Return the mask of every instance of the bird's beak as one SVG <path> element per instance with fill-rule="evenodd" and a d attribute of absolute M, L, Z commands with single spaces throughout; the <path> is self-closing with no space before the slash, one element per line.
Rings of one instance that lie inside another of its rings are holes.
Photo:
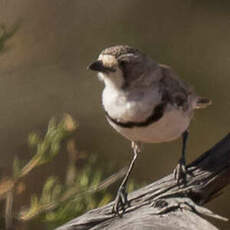
<path fill-rule="evenodd" d="M 103 62 L 99 60 L 96 61 L 90 64 L 87 68 L 88 69 L 94 71 L 100 72 L 104 72 L 105 71 L 105 67 L 103 66 Z"/>
<path fill-rule="evenodd" d="M 100 60 L 98 60 L 90 64 L 87 68 L 88 69 L 94 71 L 106 73 L 107 72 L 115 72 L 115 69 L 108 67 L 106 67 L 104 66 L 102 61 Z"/>

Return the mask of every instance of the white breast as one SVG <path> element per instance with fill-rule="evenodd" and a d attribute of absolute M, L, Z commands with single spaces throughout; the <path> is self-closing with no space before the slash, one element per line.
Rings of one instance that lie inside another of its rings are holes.
<path fill-rule="evenodd" d="M 110 87 L 105 87 L 104 92 L 103 90 L 102 100 L 104 108 L 111 117 L 119 121 L 124 122 L 131 121 L 138 122 L 143 121 L 150 116 L 155 106 L 159 104 L 161 99 L 157 89 L 154 90 L 154 86 L 150 89 L 135 89 L 128 92 Z"/>

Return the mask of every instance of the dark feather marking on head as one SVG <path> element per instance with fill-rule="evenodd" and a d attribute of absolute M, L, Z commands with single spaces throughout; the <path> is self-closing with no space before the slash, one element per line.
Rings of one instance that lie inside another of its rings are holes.
<path fill-rule="evenodd" d="M 129 72 L 128 67 L 128 63 L 125 61 L 120 61 L 119 64 L 120 68 L 122 71 L 124 80 L 124 84 L 123 84 L 122 88 L 125 89 L 129 87 L 129 83 L 127 79 L 128 79 L 128 70 Z"/>

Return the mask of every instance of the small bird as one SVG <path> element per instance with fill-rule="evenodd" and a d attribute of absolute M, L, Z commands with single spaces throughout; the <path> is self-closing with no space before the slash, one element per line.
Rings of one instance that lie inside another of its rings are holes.
<path fill-rule="evenodd" d="M 174 176 L 178 184 L 186 182 L 186 163 L 185 159 L 186 145 L 188 134 L 188 128 L 192 118 L 194 110 L 207 107 L 211 102 L 208 98 L 204 98 L 196 95 L 192 88 L 182 81 L 172 69 L 168 66 L 156 63 L 153 59 L 137 49 L 131 47 L 126 45 L 118 45 L 104 49 L 100 54 L 97 60 L 89 65 L 88 69 L 98 72 L 99 79 L 103 81 L 105 85 L 102 95 L 102 102 L 106 117 L 110 125 L 119 133 L 130 141 L 134 153 L 126 174 L 118 190 L 113 208 L 113 212 L 119 215 L 124 212 L 126 207 L 129 203 L 127 197 L 126 187 L 129 176 L 134 165 L 135 160 L 138 154 L 141 150 L 141 143 L 155 143 L 168 142 L 182 137 L 182 155 L 174 171 Z"/>

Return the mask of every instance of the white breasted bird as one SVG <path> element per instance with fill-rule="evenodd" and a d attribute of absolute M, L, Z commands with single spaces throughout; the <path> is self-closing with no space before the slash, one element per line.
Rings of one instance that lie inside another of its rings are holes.
<path fill-rule="evenodd" d="M 186 169 L 185 156 L 186 142 L 188 135 L 188 128 L 192 118 L 194 109 L 204 108 L 212 102 L 208 99 L 197 96 L 189 86 L 184 83 L 170 67 L 156 63 L 152 58 L 146 55 L 137 49 L 124 45 L 120 45 L 107 48 L 103 50 L 96 61 L 89 65 L 89 69 L 97 72 L 100 79 L 104 82 L 105 86 L 102 95 L 102 101 L 106 117 L 111 126 L 124 137 L 131 141 L 134 155 L 130 164 L 127 172 L 118 190 L 113 209 L 116 214 L 120 214 L 120 210 L 124 212 L 125 208 L 128 203 L 126 189 L 127 180 L 131 171 L 140 148 L 140 143 L 158 143 L 171 141 L 182 137 L 182 155 L 174 171 L 174 176 L 178 183 L 185 183 L 186 179 Z"/>

